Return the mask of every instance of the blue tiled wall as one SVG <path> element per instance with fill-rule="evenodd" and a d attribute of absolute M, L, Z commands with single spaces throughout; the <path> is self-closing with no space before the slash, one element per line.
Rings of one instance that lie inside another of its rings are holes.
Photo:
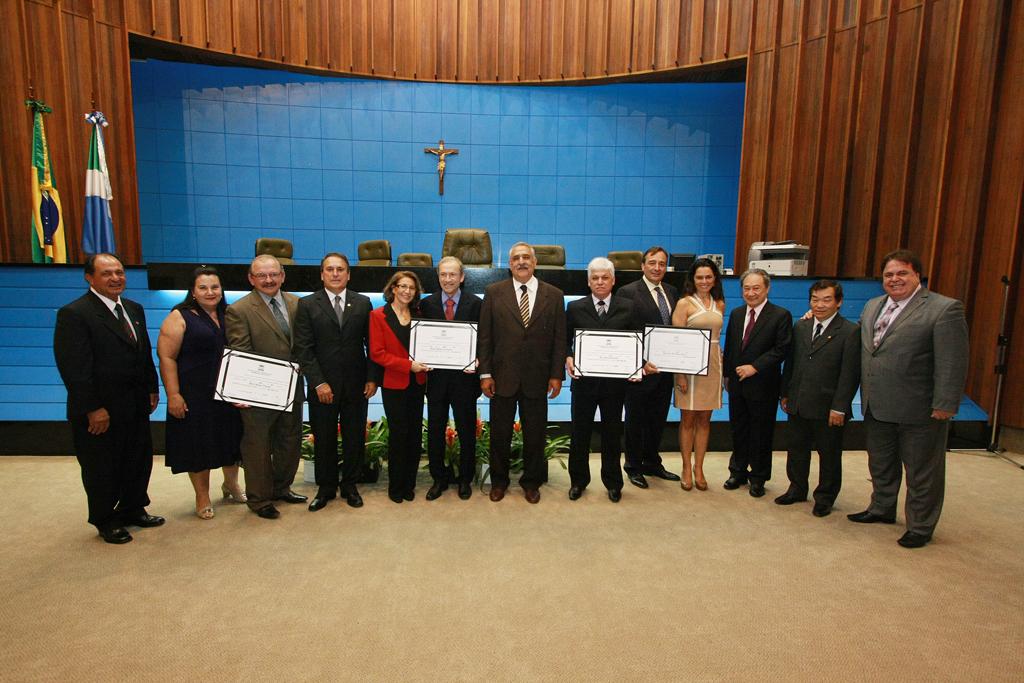
<path fill-rule="evenodd" d="M 0 420 L 59 421 L 64 419 L 66 394 L 53 360 L 52 341 L 57 308 L 85 293 L 86 286 L 79 268 L 19 266 L 0 266 Z M 127 296 L 146 308 L 148 330 L 155 349 L 159 328 L 169 309 L 183 298 L 184 291 L 149 291 L 144 268 L 129 268 Z M 772 283 L 771 300 L 787 308 L 796 316 L 802 315 L 807 306 L 807 281 L 776 278 Z M 843 314 L 856 321 L 865 302 L 881 292 L 878 284 L 871 281 L 843 281 L 845 293 Z M 551 404 L 548 417 L 553 421 L 569 421 L 570 394 L 567 387 Z M 742 304 L 737 279 L 726 279 L 724 285 L 729 308 Z M 984 413 L 966 398 L 956 419 L 967 420 L 985 419 Z M 383 414 L 379 392 L 370 403 L 370 417 L 374 419 Z M 161 385 L 161 404 L 153 418 L 163 421 L 165 413 L 163 389 Z M 724 407 L 713 415 L 714 421 L 728 420 L 727 411 Z M 488 414 L 488 403 L 483 399 L 479 405 L 485 420 Z M 229 303 L 240 297 L 245 292 L 227 292 Z M 376 306 L 383 303 L 381 295 L 368 293 Z M 672 409 L 670 420 L 678 420 L 678 411 Z M 855 408 L 856 418 L 861 419 L 859 404 Z"/>
<path fill-rule="evenodd" d="M 315 77 L 284 72 L 154 61 L 132 62 L 137 156 L 144 258 L 148 261 L 238 262 L 250 258 L 257 236 L 292 239 L 299 263 L 316 263 L 327 249 L 354 255 L 356 245 L 366 239 L 390 238 L 394 255 L 407 251 L 430 252 L 437 261 L 446 227 L 483 227 L 491 232 L 497 264 L 505 261 L 508 247 L 517 240 L 565 245 L 569 267 L 583 267 L 590 258 L 611 250 L 642 249 L 657 242 L 673 252 L 723 253 L 730 266 L 734 249 L 743 102 L 743 84 L 640 84 L 573 87 L 530 87 L 420 83 Z M 443 198 L 437 195 L 436 157 L 422 152 L 441 138 L 461 152 L 448 160 Z"/>

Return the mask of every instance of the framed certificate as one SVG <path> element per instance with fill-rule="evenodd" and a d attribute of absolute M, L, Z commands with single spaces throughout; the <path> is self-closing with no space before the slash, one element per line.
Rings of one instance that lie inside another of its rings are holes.
<path fill-rule="evenodd" d="M 642 377 L 643 357 L 643 345 L 640 333 L 633 331 L 623 331 L 600 329 L 577 329 L 575 333 L 574 346 L 575 350 L 574 363 L 577 373 L 582 377 L 605 377 L 626 379 Z"/>
<path fill-rule="evenodd" d="M 214 394 L 214 399 L 274 410 L 285 411 L 292 409 L 299 376 L 298 365 L 288 361 L 256 354 L 229 349 L 225 349 L 223 353 Z"/>
<path fill-rule="evenodd" d="M 707 375 L 711 348 L 711 330 L 649 325 L 644 328 L 644 358 L 657 367 L 660 372 L 670 372 L 695 375 Z"/>
<path fill-rule="evenodd" d="M 433 369 L 449 369 L 463 371 L 474 367 L 476 360 L 476 349 L 478 325 L 476 322 L 439 320 L 415 319 L 411 322 L 409 351 L 410 358 Z"/>

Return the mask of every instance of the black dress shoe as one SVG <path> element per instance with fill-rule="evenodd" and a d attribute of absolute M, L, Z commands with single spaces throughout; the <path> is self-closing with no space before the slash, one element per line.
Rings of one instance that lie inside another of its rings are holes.
<path fill-rule="evenodd" d="M 643 474 L 637 473 L 632 473 L 628 475 L 628 480 L 634 485 L 640 488 L 645 489 L 649 487 L 649 486 Z"/>
<path fill-rule="evenodd" d="M 448 484 L 438 484 L 436 483 L 431 486 L 426 495 L 426 501 L 432 501 L 440 497 L 448 488 Z"/>
<path fill-rule="evenodd" d="M 309 511 L 314 512 L 324 508 L 332 497 L 318 495 L 313 498 L 308 507 Z"/>
<path fill-rule="evenodd" d="M 116 526 L 114 527 L 109 527 L 98 530 L 99 534 L 106 543 L 115 544 L 123 544 L 132 541 L 132 536 L 124 527 Z"/>
<path fill-rule="evenodd" d="M 583 493 L 583 487 L 573 485 L 570 489 L 568 493 L 569 499 L 574 501 L 579 499 Z"/>
<path fill-rule="evenodd" d="M 463 500 L 467 500 L 471 498 L 472 494 L 472 486 L 468 481 L 463 483 L 459 483 L 458 488 L 458 494 L 459 498 Z"/>
<path fill-rule="evenodd" d="M 280 512 L 272 505 L 267 505 L 267 506 L 260 508 L 255 511 L 258 516 L 265 519 L 276 519 L 280 517 Z"/>
<path fill-rule="evenodd" d="M 883 516 L 875 514 L 869 510 L 866 510 L 858 513 L 848 514 L 847 517 L 852 522 L 869 524 L 872 523 L 876 523 L 895 524 L 895 515 L 891 516 Z"/>
<path fill-rule="evenodd" d="M 415 498 L 415 490 L 409 490 L 404 493 L 402 497 L 406 501 L 413 501 Z"/>
<path fill-rule="evenodd" d="M 897 542 L 901 546 L 905 548 L 919 548 L 925 546 L 931 539 L 931 537 L 911 531 L 907 531 Z"/>
<path fill-rule="evenodd" d="M 506 492 L 507 487 L 493 484 L 489 496 L 490 500 L 494 502 L 498 502 L 502 500 Z"/>
<path fill-rule="evenodd" d="M 812 514 L 817 517 L 824 517 L 829 515 L 832 510 L 832 506 L 828 504 L 820 503 L 815 503 L 812 510 Z"/>
<path fill-rule="evenodd" d="M 621 489 L 608 489 L 608 497 L 611 501 L 616 503 L 621 500 Z"/>
<path fill-rule="evenodd" d="M 751 482 L 749 486 L 749 495 L 752 497 L 759 498 L 765 495 L 765 488 L 763 483 L 759 483 Z"/>
<path fill-rule="evenodd" d="M 806 501 L 806 496 L 801 497 L 789 491 L 775 498 L 773 503 L 780 505 L 791 505 L 800 502 Z"/>
<path fill-rule="evenodd" d="M 290 490 L 289 490 L 284 493 L 276 497 L 276 500 L 286 502 L 292 504 L 297 504 L 307 502 L 307 496 L 296 493 Z"/>
<path fill-rule="evenodd" d="M 353 490 L 345 494 L 346 502 L 349 506 L 354 508 L 358 508 L 363 506 L 363 500 L 358 492 L 358 491 Z"/>
<path fill-rule="evenodd" d="M 734 490 L 739 488 L 747 483 L 746 480 L 741 480 L 733 476 L 731 476 L 724 482 L 723 487 L 728 490 Z"/>
<path fill-rule="evenodd" d="M 144 512 L 138 515 L 123 518 L 123 524 L 126 526 L 130 525 L 145 528 L 149 528 L 161 526 L 165 523 L 165 519 L 160 516 L 151 515 Z"/>
<path fill-rule="evenodd" d="M 650 476 L 654 476 L 669 481 L 680 481 L 680 476 L 668 471 L 662 467 L 662 468 L 652 470 L 646 473 Z"/>
<path fill-rule="evenodd" d="M 393 502 L 400 505 L 403 501 L 403 497 L 401 495 L 388 493 L 388 498 Z"/>

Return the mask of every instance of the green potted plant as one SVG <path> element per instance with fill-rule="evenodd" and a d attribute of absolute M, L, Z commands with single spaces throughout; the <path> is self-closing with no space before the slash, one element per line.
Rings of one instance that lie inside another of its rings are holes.
<path fill-rule="evenodd" d="M 364 468 L 359 478 L 359 483 L 374 483 L 378 481 L 382 467 L 382 463 L 387 460 L 387 448 L 388 428 L 386 418 L 382 418 L 376 422 L 367 421 L 364 435 L 365 445 Z M 302 438 L 300 448 L 300 458 L 305 461 L 303 480 L 308 483 L 315 483 L 314 465 L 315 459 L 315 438 L 308 423 L 304 422 L 302 426 Z M 337 455 L 340 464 L 342 449 L 341 442 L 339 437 Z"/>

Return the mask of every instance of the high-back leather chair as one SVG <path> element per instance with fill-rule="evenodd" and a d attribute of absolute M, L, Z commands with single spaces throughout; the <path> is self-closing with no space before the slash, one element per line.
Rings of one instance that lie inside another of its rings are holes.
<path fill-rule="evenodd" d="M 391 246 L 388 240 L 381 239 L 361 242 L 357 248 L 358 265 L 363 266 L 392 266 L 392 261 Z"/>
<path fill-rule="evenodd" d="M 255 256 L 266 255 L 274 256 L 282 265 L 288 265 L 295 264 L 293 257 L 293 245 L 291 241 L 285 239 L 273 238 L 258 238 L 255 243 Z"/>
<path fill-rule="evenodd" d="M 402 267 L 425 267 L 432 268 L 433 264 L 432 255 L 428 253 L 423 253 L 407 252 L 399 255 L 397 261 L 397 266 Z"/>
<path fill-rule="evenodd" d="M 493 266 L 492 246 L 488 231 L 483 229 L 465 228 L 452 228 L 446 230 L 442 250 L 442 256 L 455 256 L 466 266 Z"/>
<path fill-rule="evenodd" d="M 566 260 L 564 247 L 561 245 L 536 245 L 532 245 L 535 252 L 537 260 L 537 268 L 542 269 L 564 269 Z"/>
<path fill-rule="evenodd" d="M 643 262 L 643 253 L 640 251 L 614 251 L 608 252 L 607 257 L 613 264 L 616 270 L 641 270 Z"/>

